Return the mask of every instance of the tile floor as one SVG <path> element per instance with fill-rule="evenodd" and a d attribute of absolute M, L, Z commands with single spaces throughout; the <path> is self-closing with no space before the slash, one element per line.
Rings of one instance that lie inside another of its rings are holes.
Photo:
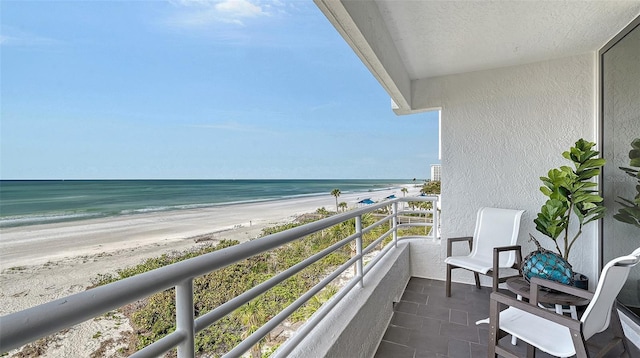
<path fill-rule="evenodd" d="M 411 277 L 400 302 L 395 304 L 393 317 L 375 355 L 376 358 L 464 358 L 487 357 L 488 324 L 475 325 L 475 321 L 489 317 L 489 296 L 491 289 L 487 287 L 476 289 L 474 285 L 452 283 L 452 297 L 446 299 L 444 281 L 426 279 Z M 516 348 L 521 355 L 525 357 L 525 347 L 520 341 Z M 541 358 L 552 357 L 546 353 L 538 352 L 535 357 Z M 614 352 L 606 357 L 618 357 L 619 353 Z M 633 352 L 631 357 L 640 357 L 640 352 Z M 599 339 L 607 341 L 606 336 Z M 502 339 L 510 340 L 510 336 Z"/>

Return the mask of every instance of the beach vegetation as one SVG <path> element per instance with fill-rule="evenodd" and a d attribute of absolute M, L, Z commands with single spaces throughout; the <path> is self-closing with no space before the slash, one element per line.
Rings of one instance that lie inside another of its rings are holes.
<path fill-rule="evenodd" d="M 426 195 L 439 195 L 441 192 L 441 182 L 439 181 L 426 181 L 422 186 L 420 190 L 420 193 Z"/>
<path fill-rule="evenodd" d="M 280 344 L 277 344 L 273 346 L 268 348 L 262 352 L 262 358 L 269 358 L 280 346 Z"/>
<path fill-rule="evenodd" d="M 316 213 L 321 215 L 323 217 L 327 217 L 331 214 L 330 213 L 326 208 L 323 207 L 316 209 Z"/>
<path fill-rule="evenodd" d="M 333 244 L 355 233 L 355 219 L 351 219 L 268 252 L 257 255 L 194 279 L 194 309 L 196 317 L 207 312 Z M 355 253 L 355 242 L 337 250 L 266 292 L 196 335 L 196 349 L 199 356 L 222 356 L 274 316 L 301 296 L 337 267 L 350 259 Z M 136 350 L 148 345 L 175 330 L 175 289 L 169 289 L 124 307 L 120 311 L 129 318 L 135 331 L 128 346 Z M 210 244 L 188 252 L 176 252 L 149 259 L 138 265 L 119 270 L 113 275 L 107 274 L 99 275 L 94 281 L 94 285 L 101 285 L 145 272 L 183 260 L 239 244 L 239 241 L 223 240 L 216 244 Z M 325 302 L 329 300 L 339 289 L 338 285 L 332 284 L 322 290 L 288 318 L 291 325 L 305 321 Z M 251 357 L 269 356 L 275 347 L 286 340 L 281 329 L 266 336 L 251 350 Z M 312 219 L 269 227 L 263 230 L 262 236 L 268 235 L 287 230 L 317 219 Z M 386 222 L 363 235 L 364 248 L 390 228 Z M 372 214 L 362 216 L 362 226 L 366 227 L 374 223 L 376 219 Z M 331 215 L 322 208 L 317 211 Z"/>
<path fill-rule="evenodd" d="M 398 229 L 398 236 L 406 237 L 409 236 L 425 236 L 430 234 L 432 229 L 434 228 L 430 227 L 410 227 L 408 228 L 404 228 Z"/>

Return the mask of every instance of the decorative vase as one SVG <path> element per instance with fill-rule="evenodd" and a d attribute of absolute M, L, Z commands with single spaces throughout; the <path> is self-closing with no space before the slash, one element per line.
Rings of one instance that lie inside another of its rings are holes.
<path fill-rule="evenodd" d="M 574 281 L 574 273 L 570 264 L 559 255 L 542 247 L 534 237 L 530 234 L 530 238 L 536 245 L 539 249 L 532 252 L 523 260 L 522 267 L 522 272 L 525 279 L 528 283 L 532 277 L 538 277 L 568 285 L 572 285 Z"/>

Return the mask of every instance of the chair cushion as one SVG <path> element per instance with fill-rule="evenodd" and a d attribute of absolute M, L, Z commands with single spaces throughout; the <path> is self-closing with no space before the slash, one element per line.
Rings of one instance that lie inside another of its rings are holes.
<path fill-rule="evenodd" d="M 507 333 L 535 346 L 545 352 L 557 357 L 570 357 L 575 355 L 575 348 L 572 341 L 569 329 L 554 322 L 549 321 L 543 318 L 518 309 L 513 307 L 510 307 L 500 313 L 500 329 Z"/>
<path fill-rule="evenodd" d="M 483 274 L 487 274 L 493 267 L 493 263 L 490 261 L 482 260 L 468 256 L 452 256 L 445 258 L 444 263 L 459 267 L 478 272 Z"/>

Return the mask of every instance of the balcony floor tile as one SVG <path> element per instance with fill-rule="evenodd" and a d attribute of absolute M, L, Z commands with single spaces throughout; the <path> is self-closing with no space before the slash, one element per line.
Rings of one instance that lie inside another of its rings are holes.
<path fill-rule="evenodd" d="M 489 296 L 492 288 L 484 287 L 479 290 L 473 285 L 452 283 L 452 298 L 445 298 L 445 286 L 443 281 L 411 277 L 400 302 L 395 304 L 393 317 L 375 355 L 376 358 L 474 358 L 487 356 L 488 335 L 488 324 L 476 325 L 475 321 L 489 317 Z M 610 338 L 606 332 L 593 337 L 597 344 L 607 343 Z M 515 349 L 519 355 L 526 356 L 526 347 L 519 341 Z M 550 358 L 553 356 L 537 351 L 536 358 Z M 618 357 L 621 353 L 615 350 L 605 357 Z M 509 346 L 511 337 L 507 336 L 504 344 Z M 514 295 L 505 290 L 500 290 L 506 294 Z M 634 350 L 632 356 L 638 352 Z"/>

